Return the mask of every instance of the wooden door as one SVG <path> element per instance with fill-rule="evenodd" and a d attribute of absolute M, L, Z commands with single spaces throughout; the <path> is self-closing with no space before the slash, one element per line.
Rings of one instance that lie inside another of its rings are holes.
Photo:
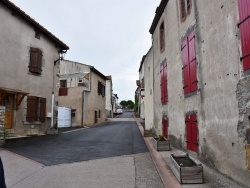
<path fill-rule="evenodd" d="M 12 95 L 7 95 L 5 98 L 5 127 L 6 129 L 10 129 L 12 128 L 12 124 L 13 108 L 14 96 Z"/>

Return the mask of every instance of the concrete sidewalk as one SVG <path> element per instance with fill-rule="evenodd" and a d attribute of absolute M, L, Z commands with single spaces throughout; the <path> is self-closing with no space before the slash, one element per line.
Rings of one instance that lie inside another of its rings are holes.
<path fill-rule="evenodd" d="M 210 168 L 206 165 L 202 163 L 203 167 L 204 179 L 204 183 L 202 184 L 180 184 L 172 172 L 170 168 L 170 155 L 173 154 L 177 155 L 178 154 L 184 154 L 186 153 L 182 151 L 171 147 L 171 151 L 160 151 L 160 152 L 155 150 L 152 144 L 152 138 L 150 137 L 144 137 L 144 139 L 150 152 L 153 161 L 155 165 L 165 187 L 170 188 L 216 188 L 220 187 L 229 188 L 243 188 L 248 187 L 238 184 L 239 183 L 233 181 L 225 176 L 214 170 Z M 143 125 L 144 121 L 140 118 L 135 118 L 135 119 L 142 134 L 143 136 L 144 129 Z"/>

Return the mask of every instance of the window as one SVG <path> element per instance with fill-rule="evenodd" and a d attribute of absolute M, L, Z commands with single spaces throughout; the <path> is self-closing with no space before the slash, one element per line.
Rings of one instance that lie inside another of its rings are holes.
<path fill-rule="evenodd" d="M 40 76 L 42 69 L 41 70 L 42 65 L 42 52 L 41 50 L 37 48 L 32 48 L 31 46 L 30 51 L 30 56 L 29 71 L 32 73 L 39 74 Z"/>
<path fill-rule="evenodd" d="M 105 85 L 103 85 L 103 83 L 99 81 L 98 82 L 98 95 L 102 95 L 104 98 L 105 94 Z"/>
<path fill-rule="evenodd" d="M 164 138 L 168 139 L 168 119 L 165 115 L 162 119 L 162 133 L 164 137 Z"/>
<path fill-rule="evenodd" d="M 195 38 L 194 31 L 187 37 L 186 37 L 182 43 L 182 51 L 183 71 L 183 85 L 184 93 L 185 95 L 193 92 L 197 90 L 197 73 L 196 68 L 197 70 L 196 59 L 195 42 Z"/>
<path fill-rule="evenodd" d="M 181 22 L 183 22 L 186 18 L 187 16 L 190 12 L 192 6 L 190 5 L 192 5 L 191 0 L 180 0 L 180 14 Z"/>
<path fill-rule="evenodd" d="M 160 81 L 161 87 L 161 102 L 162 104 L 167 102 L 168 100 L 168 94 L 167 79 L 167 65 L 166 58 L 161 64 L 160 68 L 161 82 Z"/>
<path fill-rule="evenodd" d="M 164 51 L 165 47 L 165 35 L 164 22 L 162 22 L 160 26 L 160 50 L 161 52 Z"/>
<path fill-rule="evenodd" d="M 192 114 L 190 115 L 186 115 L 185 121 L 186 127 L 186 136 L 187 150 L 192 150 L 190 151 L 198 152 L 198 131 L 197 120 L 197 116 L 196 114 Z"/>
<path fill-rule="evenodd" d="M 101 110 L 99 110 L 99 119 L 101 116 Z"/>
<path fill-rule="evenodd" d="M 46 118 L 46 98 L 41 98 L 33 96 L 28 96 L 27 99 L 27 106 L 26 121 L 29 122 L 34 122 L 36 121 L 45 122 Z"/>
<path fill-rule="evenodd" d="M 250 5 L 249 0 L 238 0 L 239 14 L 240 21 L 238 25 L 240 29 L 241 40 L 242 50 L 242 54 L 241 61 L 243 61 L 243 71 L 250 70 L 250 41 L 249 43 L 250 35 Z"/>
<path fill-rule="evenodd" d="M 60 88 L 64 88 L 67 87 L 67 80 L 60 80 Z"/>
<path fill-rule="evenodd" d="M 35 31 L 35 38 L 40 39 L 41 34 L 39 33 L 41 32 Z"/>

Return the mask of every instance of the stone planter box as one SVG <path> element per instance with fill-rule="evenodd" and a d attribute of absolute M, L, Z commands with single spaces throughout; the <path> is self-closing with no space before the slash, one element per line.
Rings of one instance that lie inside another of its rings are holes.
<path fill-rule="evenodd" d="M 193 158 L 187 154 L 185 155 L 181 155 L 175 156 L 172 154 L 171 153 L 170 160 L 170 167 L 172 171 L 178 180 L 181 184 L 200 184 L 204 183 L 203 176 L 203 166 L 197 161 Z"/>
<path fill-rule="evenodd" d="M 170 141 L 167 139 L 162 140 L 158 140 L 158 138 L 153 137 L 152 140 L 153 145 L 156 150 L 159 151 L 169 151 L 170 149 Z"/>

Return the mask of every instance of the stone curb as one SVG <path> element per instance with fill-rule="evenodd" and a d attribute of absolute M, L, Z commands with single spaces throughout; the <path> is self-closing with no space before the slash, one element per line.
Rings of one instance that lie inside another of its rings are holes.
<path fill-rule="evenodd" d="M 154 148 L 151 141 L 151 137 L 143 137 L 145 142 L 147 146 L 151 156 L 153 162 L 156 168 L 163 183 L 165 187 L 170 188 L 182 188 L 181 184 L 178 181 L 160 154 Z M 134 118 L 142 135 L 143 136 L 144 129 L 136 117 L 134 115 Z"/>

